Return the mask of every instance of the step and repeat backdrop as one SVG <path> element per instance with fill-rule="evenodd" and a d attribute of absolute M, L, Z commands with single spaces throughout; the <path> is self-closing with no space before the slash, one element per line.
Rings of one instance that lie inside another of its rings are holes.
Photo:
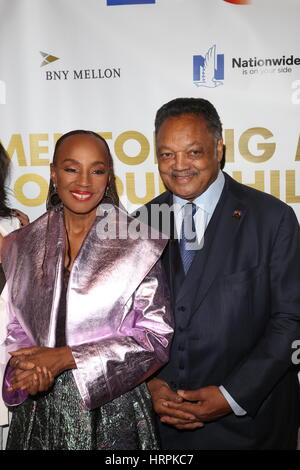
<path fill-rule="evenodd" d="M 204 97 L 215 105 L 222 119 L 227 152 L 225 170 L 237 180 L 272 194 L 291 205 L 300 219 L 300 65 L 299 26 L 300 4 L 298 0 L 84 0 L 0 0 L 0 140 L 11 156 L 12 167 L 9 185 L 12 191 L 10 198 L 11 205 L 25 211 L 32 221 L 44 212 L 49 180 L 49 169 L 55 142 L 61 134 L 74 129 L 88 129 L 101 133 L 107 140 L 114 158 L 118 189 L 123 204 L 130 211 L 151 199 L 164 190 L 158 174 L 153 135 L 155 112 L 162 104 L 176 97 Z"/>

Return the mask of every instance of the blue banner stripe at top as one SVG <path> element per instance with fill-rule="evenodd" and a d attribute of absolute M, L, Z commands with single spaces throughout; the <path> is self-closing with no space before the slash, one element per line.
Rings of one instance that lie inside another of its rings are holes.
<path fill-rule="evenodd" d="M 157 0 L 107 0 L 107 6 L 119 5 L 123 5 L 140 4 L 155 4 L 155 1 Z"/>

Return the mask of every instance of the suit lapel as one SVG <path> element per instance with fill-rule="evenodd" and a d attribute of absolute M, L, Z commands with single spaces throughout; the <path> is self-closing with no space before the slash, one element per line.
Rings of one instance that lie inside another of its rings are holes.
<path fill-rule="evenodd" d="M 177 298 L 178 301 L 190 294 L 194 300 L 195 307 L 192 311 L 196 311 L 202 302 L 208 290 L 225 263 L 226 258 L 234 242 L 246 214 L 246 206 L 239 201 L 231 191 L 231 180 L 227 178 L 222 195 L 208 226 L 205 233 L 205 238 L 204 253 L 199 252 L 195 257 Z"/>
<path fill-rule="evenodd" d="M 166 273 L 170 288 L 171 294 L 171 298 L 175 299 L 180 285 L 184 282 L 185 277 L 181 262 L 178 244 L 178 240 L 175 232 L 176 230 L 175 226 L 174 213 L 172 210 L 170 213 L 170 239 L 168 244 L 163 254 L 162 258 L 162 262 Z M 168 192 L 164 195 L 159 202 L 159 204 L 168 204 L 170 208 L 173 204 L 173 198 L 172 193 Z"/>

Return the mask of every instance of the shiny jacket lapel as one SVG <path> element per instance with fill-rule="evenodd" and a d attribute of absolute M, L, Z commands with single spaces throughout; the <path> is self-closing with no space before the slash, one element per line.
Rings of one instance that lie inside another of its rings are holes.
<path fill-rule="evenodd" d="M 167 241 L 162 239 L 151 240 L 128 238 L 121 239 L 119 235 L 127 233 L 130 222 L 136 223 L 128 214 L 110 205 L 107 210 L 106 219 L 102 218 L 100 206 L 95 223 L 88 234 L 80 251 L 73 265 L 68 288 L 68 304 L 67 321 L 68 343 L 73 345 L 94 340 L 96 331 L 105 337 L 105 331 L 113 330 L 116 317 L 113 313 L 122 311 L 125 305 L 136 289 L 160 257 Z M 116 227 L 116 239 L 101 239 L 102 230 L 105 225 L 104 220 Z M 111 312 L 111 318 L 107 316 L 107 311 Z"/>
<path fill-rule="evenodd" d="M 19 321 L 23 329 L 34 344 L 43 345 L 51 345 L 51 331 L 53 327 L 51 320 L 53 311 L 57 307 L 60 295 L 60 283 L 63 264 L 64 232 L 64 226 L 61 211 L 52 211 L 43 215 L 32 224 L 14 232 L 6 238 L 3 248 L 3 264 L 10 292 L 10 301 L 13 305 Z M 36 296 L 28 295 L 29 292 L 37 292 Z"/>

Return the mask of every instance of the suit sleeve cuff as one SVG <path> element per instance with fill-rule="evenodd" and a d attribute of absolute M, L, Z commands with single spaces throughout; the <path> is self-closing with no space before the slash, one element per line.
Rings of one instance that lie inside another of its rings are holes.
<path fill-rule="evenodd" d="M 247 412 L 241 407 L 240 407 L 232 397 L 222 385 L 219 388 L 221 392 L 229 404 L 232 410 L 236 416 L 243 416 L 247 414 Z"/>

